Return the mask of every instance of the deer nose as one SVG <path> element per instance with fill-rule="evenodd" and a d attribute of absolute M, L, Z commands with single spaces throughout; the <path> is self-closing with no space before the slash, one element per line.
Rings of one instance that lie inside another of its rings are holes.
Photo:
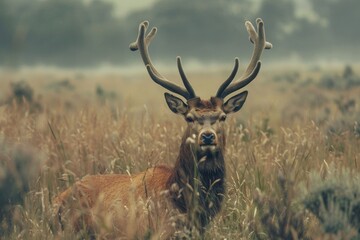
<path fill-rule="evenodd" d="M 207 132 L 202 132 L 200 136 L 201 145 L 215 145 L 216 136 L 215 133 L 214 133 L 210 131 L 205 131 Z"/>

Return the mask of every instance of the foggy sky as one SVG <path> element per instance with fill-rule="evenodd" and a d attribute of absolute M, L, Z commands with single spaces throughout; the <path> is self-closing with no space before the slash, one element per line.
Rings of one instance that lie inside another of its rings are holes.
<path fill-rule="evenodd" d="M 102 0 L 102 1 L 111 3 L 115 6 L 114 12 L 117 16 L 122 17 L 123 17 L 130 13 L 134 11 L 140 10 L 148 8 L 157 2 L 159 0 Z M 88 3 L 94 0 L 82 0 L 83 2 Z M 32 0 L 27 0 L 30 1 Z"/>
<path fill-rule="evenodd" d="M 153 5 L 160 0 L 135 0 L 137 1 L 131 0 L 103 0 L 105 1 L 113 4 L 115 8 L 114 12 L 118 16 L 123 17 L 130 13 L 134 11 L 141 10 L 148 8 Z M 319 17 L 313 9 L 309 0 L 294 0 L 297 6 L 296 13 L 299 16 L 317 21 Z M 263 1 L 261 0 L 253 0 L 253 2 L 257 2 L 261 3 Z M 84 0 L 85 2 L 90 0 Z"/>
<path fill-rule="evenodd" d="M 115 11 L 114 11 L 117 16 L 123 17 L 130 13 L 131 12 L 138 10 L 140 10 L 145 9 L 149 7 L 157 2 L 157 0 L 103 0 L 105 1 L 114 4 L 115 8 L 116 8 Z"/>

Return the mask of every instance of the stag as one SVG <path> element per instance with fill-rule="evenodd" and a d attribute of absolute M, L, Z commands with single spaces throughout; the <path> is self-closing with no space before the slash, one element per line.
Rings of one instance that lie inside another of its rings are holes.
<path fill-rule="evenodd" d="M 57 215 L 61 223 L 67 219 L 70 224 L 78 230 L 84 227 L 89 231 L 97 233 L 99 216 L 103 213 L 110 220 L 112 230 L 116 235 L 130 238 L 137 237 L 143 237 L 150 234 L 160 239 L 166 239 L 183 236 L 187 233 L 195 232 L 203 236 L 206 228 L 211 221 L 220 210 L 225 192 L 225 162 L 224 158 L 226 138 L 224 128 L 224 123 L 228 114 L 239 111 L 245 102 L 248 92 L 244 91 L 234 95 L 225 101 L 226 97 L 244 87 L 256 78 L 261 66 L 260 57 L 264 49 L 269 49 L 273 46 L 266 40 L 263 20 L 257 19 L 257 31 L 248 20 L 245 25 L 254 46 L 252 57 L 245 71 L 237 80 L 233 81 L 237 73 L 240 61 L 235 57 L 235 63 L 229 78 L 221 84 L 215 95 L 208 100 L 204 100 L 197 96 L 186 76 L 183 69 L 181 59 L 177 56 L 177 65 L 184 87 L 179 86 L 168 80 L 157 71 L 150 58 L 148 48 L 157 31 L 155 27 L 146 35 L 149 24 L 146 20 L 140 24 L 137 40 L 129 46 L 132 51 L 139 51 L 146 68 L 152 80 L 167 90 L 184 98 L 186 103 L 180 98 L 169 93 L 165 93 L 165 101 L 172 112 L 182 115 L 188 124 L 181 141 L 179 154 L 173 168 L 160 165 L 134 175 L 97 175 L 87 176 L 59 195 L 55 199 Z"/>

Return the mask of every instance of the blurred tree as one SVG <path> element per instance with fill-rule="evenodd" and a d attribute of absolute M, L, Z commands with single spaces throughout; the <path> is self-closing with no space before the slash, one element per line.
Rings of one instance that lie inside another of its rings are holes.
<path fill-rule="evenodd" d="M 86 13 L 80 1 L 66 0 L 49 0 L 37 5 L 38 6 L 32 12 L 28 14 L 26 21 L 27 29 L 27 44 L 31 52 L 32 49 L 31 55 L 37 55 L 41 58 L 48 58 L 59 57 L 64 54 L 71 54 L 84 43 L 85 38 L 84 34 L 84 30 L 86 22 Z"/>
<path fill-rule="evenodd" d="M 84 51 L 85 59 L 89 59 L 93 58 L 95 62 L 100 61 L 116 63 L 124 61 L 124 51 L 128 52 L 128 46 L 130 42 L 130 36 L 127 36 L 127 31 L 123 21 L 115 17 L 113 13 L 114 5 L 98 0 L 94 0 L 87 5 L 88 16 L 86 32 L 86 39 L 87 41 L 85 46 L 86 50 Z"/>
<path fill-rule="evenodd" d="M 25 7 L 29 7 L 19 19 L 19 25 L 24 29 L 25 35 L 24 41 L 25 47 L 21 57 L 23 62 L 52 64 L 64 66 L 83 66 L 97 64 L 102 61 L 107 61 L 112 62 L 121 59 L 120 55 L 115 55 L 116 44 L 121 41 L 124 32 L 118 19 L 113 16 L 113 5 L 109 3 L 98 0 L 94 0 L 86 3 L 82 1 L 64 0 L 48 0 L 40 1 L 34 0 L 30 6 L 26 3 L 15 5 L 18 12 Z"/>
<path fill-rule="evenodd" d="M 294 45 L 288 43 L 289 38 L 294 31 L 296 26 L 295 25 L 296 21 L 295 14 L 295 5 L 294 1 L 288 0 L 263 0 L 263 1 L 256 15 L 262 18 L 266 24 L 267 36 L 268 40 L 273 44 L 276 51 L 272 53 L 272 56 L 277 55 L 282 55 L 286 54 L 288 56 L 292 49 Z"/>
<path fill-rule="evenodd" d="M 359 58 L 360 50 L 358 46 L 358 40 L 360 37 L 360 29 L 356 26 L 360 21 L 360 16 L 359 12 L 360 6 L 360 1 L 356 0 L 313 0 L 312 3 L 316 12 L 322 17 L 326 19 L 327 23 L 327 29 L 329 33 L 330 44 L 328 45 L 332 46 L 332 51 L 337 57 L 341 57 L 346 60 L 350 59 L 354 60 L 354 59 L 358 60 Z"/>
<path fill-rule="evenodd" d="M 11 48 L 14 35 L 14 31 L 15 27 L 14 20 L 13 16 L 11 15 L 9 11 L 8 0 L 0 0 L 0 51 L 2 52 L 6 52 Z M 2 58 L 0 55 L 0 59 Z M 0 54 L 3 55 L 5 54 Z"/>
<path fill-rule="evenodd" d="M 296 20 L 295 13 L 295 5 L 294 1 L 288 0 L 264 0 L 260 8 L 256 14 L 261 17 L 267 24 L 267 25 L 271 26 L 271 32 L 269 32 L 272 40 L 275 41 L 281 40 L 286 37 L 294 31 L 295 24 Z"/>
<path fill-rule="evenodd" d="M 284 41 L 283 47 L 286 51 L 295 53 L 305 59 L 321 60 L 326 55 L 329 50 L 328 47 L 330 44 L 330 40 L 328 32 L 326 28 L 317 23 L 312 22 L 307 19 L 302 18 L 297 20 L 293 31 Z"/>

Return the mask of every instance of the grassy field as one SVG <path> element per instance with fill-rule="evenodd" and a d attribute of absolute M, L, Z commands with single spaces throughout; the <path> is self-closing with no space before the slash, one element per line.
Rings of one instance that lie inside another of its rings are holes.
<path fill-rule="evenodd" d="M 227 170 L 227 192 L 222 211 L 208 228 L 205 239 L 360 239 L 360 73 L 357 66 L 339 66 L 332 67 L 295 67 L 285 70 L 280 66 L 264 69 L 248 88 L 249 96 L 242 110 L 228 117 L 226 158 Z M 87 174 L 125 173 L 136 173 L 158 164 L 172 165 L 176 159 L 182 134 L 186 126 L 185 121 L 167 108 L 163 95 L 164 90 L 150 80 L 143 69 L 140 74 L 117 71 L 59 71 L 42 69 L 18 70 L 0 70 L 0 205 L 0 239 L 72 239 L 77 237 L 71 231 L 53 232 L 50 224 L 52 198 Z M 227 78 L 228 70 L 219 69 L 206 73 L 194 71 L 187 74 L 199 95 L 208 98 L 215 93 L 220 83 Z M 170 79 L 180 80 L 176 72 L 165 75 Z M 13 204 L 7 204 L 9 198 Z"/>

